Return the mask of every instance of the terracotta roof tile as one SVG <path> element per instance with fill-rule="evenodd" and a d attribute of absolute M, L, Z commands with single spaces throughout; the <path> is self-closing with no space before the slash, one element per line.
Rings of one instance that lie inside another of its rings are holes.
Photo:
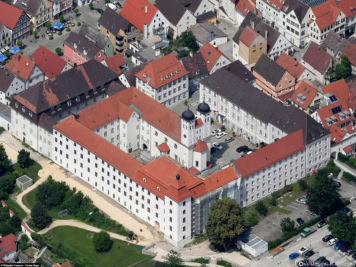
<path fill-rule="evenodd" d="M 285 1 L 286 0 L 263 0 L 264 2 L 275 9 L 275 10 L 280 11 Z"/>
<path fill-rule="evenodd" d="M 332 125 L 330 129 L 331 136 L 330 138 L 331 142 L 336 143 L 338 143 L 342 141 L 346 134 L 346 131 L 342 130 L 342 129 L 335 125 Z"/>
<path fill-rule="evenodd" d="M 206 143 L 200 139 L 199 139 L 195 145 L 194 147 L 194 151 L 198 152 L 202 152 L 208 149 L 208 147 Z"/>
<path fill-rule="evenodd" d="M 244 157 L 237 160 L 233 163 L 236 167 L 240 175 L 244 178 L 249 176 L 263 169 L 276 163 L 281 160 L 290 156 L 304 149 L 305 147 L 303 140 L 303 130 L 301 129 L 278 140 Z"/>
<path fill-rule="evenodd" d="M 0 1 L 0 24 L 2 24 L 6 26 L 8 28 L 12 30 L 13 30 L 15 26 L 20 18 L 23 12 L 23 10 L 8 4 L 2 1 Z"/>
<path fill-rule="evenodd" d="M 147 83 L 149 78 L 149 84 L 154 88 L 158 89 L 158 88 L 188 74 L 189 73 L 175 56 L 172 52 L 170 54 L 149 63 L 139 72 L 135 76 Z"/>
<path fill-rule="evenodd" d="M 278 58 L 276 62 L 278 64 L 294 77 L 297 79 L 300 77 L 305 69 L 303 65 L 302 65 L 296 61 L 291 57 L 285 53 L 283 52 Z"/>
<path fill-rule="evenodd" d="M 335 23 L 336 20 L 338 16 L 341 11 L 341 9 L 337 7 L 333 1 L 327 1 L 313 8 L 312 7 L 312 12 L 313 12 L 316 18 L 316 24 L 318 25 L 319 29 L 323 29 Z"/>
<path fill-rule="evenodd" d="M 32 54 L 31 58 L 35 63 L 45 74 L 48 78 L 51 78 L 61 73 L 67 62 L 43 46 L 41 46 Z"/>
<path fill-rule="evenodd" d="M 219 59 L 222 56 L 226 58 L 226 60 L 230 62 L 229 58 L 222 53 L 221 51 L 214 47 L 208 42 L 206 42 L 199 50 L 203 57 L 207 66 L 209 72 L 212 70 L 215 65 L 215 64 Z"/>
<path fill-rule="evenodd" d="M 308 48 L 303 57 L 303 60 L 306 62 L 318 71 L 323 74 L 326 72 L 330 65 L 332 60 L 332 56 L 330 55 L 323 49 L 317 44 L 313 42 L 311 42 Z"/>
<path fill-rule="evenodd" d="M 254 11 L 255 5 L 251 0 L 241 0 L 236 4 L 235 8 L 238 12 L 245 16 L 247 15 L 247 13 L 251 11 L 252 12 Z"/>
<path fill-rule="evenodd" d="M 240 36 L 240 41 L 242 41 L 245 45 L 249 47 L 257 37 L 258 35 L 258 33 L 253 30 L 250 26 L 245 27 L 245 28 Z"/>
<path fill-rule="evenodd" d="M 353 149 L 351 145 L 349 146 L 348 146 L 344 148 L 343 149 L 345 153 L 351 152 Z"/>
<path fill-rule="evenodd" d="M 148 1 L 146 0 L 126 0 L 119 14 L 132 24 L 142 32 L 144 32 L 144 24 L 149 25 L 157 11 L 157 8 Z M 147 6 L 147 13 L 145 13 L 145 6 Z"/>
<path fill-rule="evenodd" d="M 344 0 L 340 1 L 332 0 L 333 1 L 336 3 L 337 7 L 341 9 L 346 16 L 348 18 L 352 18 L 350 17 L 356 16 L 356 4 L 355 0 Z"/>
<path fill-rule="evenodd" d="M 318 114 L 324 128 L 328 129 L 335 125 L 338 126 L 345 123 L 353 120 L 353 116 L 351 111 L 349 108 L 348 104 L 344 101 L 341 100 L 333 103 L 320 109 L 316 111 Z M 341 116 L 341 112 L 346 112 L 344 111 L 348 112 L 349 116 L 347 117 L 342 118 Z M 336 121 L 329 125 L 327 122 L 327 119 L 337 120 Z"/>
<path fill-rule="evenodd" d="M 7 65 L 4 67 L 7 69 L 23 80 L 26 81 L 28 80 L 30 75 L 32 71 L 35 66 L 35 62 L 24 56 L 20 54 L 16 54 L 18 55 L 14 55 Z"/>
<path fill-rule="evenodd" d="M 337 81 L 324 86 L 322 88 L 323 93 L 326 94 L 331 93 L 329 94 L 334 95 L 340 100 L 346 101 L 350 98 L 350 94 L 351 92 L 345 80 L 343 79 Z"/>
<path fill-rule="evenodd" d="M 170 149 L 167 143 L 163 143 L 157 146 L 157 148 L 158 148 L 160 152 L 166 152 L 170 151 Z"/>
<path fill-rule="evenodd" d="M 109 68 L 113 71 L 119 75 L 122 73 L 121 67 L 126 64 L 124 60 L 124 58 L 122 54 L 118 53 L 117 54 L 111 57 L 106 59 L 106 63 L 108 67 Z"/>
<path fill-rule="evenodd" d="M 238 178 L 236 173 L 232 166 L 231 165 L 226 168 L 212 175 L 207 177 L 204 181 L 205 189 L 206 192 L 203 193 L 209 192 L 213 191 L 222 186 Z M 198 194 L 196 194 L 195 197 L 198 197 Z"/>
<path fill-rule="evenodd" d="M 351 43 L 343 50 L 343 51 L 341 55 L 341 56 L 345 56 L 348 57 L 348 58 L 350 62 L 353 66 L 356 66 L 356 45 Z"/>
<path fill-rule="evenodd" d="M 0 239 L 1 243 L 0 244 L 0 257 L 1 257 L 6 254 L 16 250 L 16 246 L 15 242 L 17 239 L 15 235 L 11 234 L 5 236 L 1 238 Z"/>
<path fill-rule="evenodd" d="M 310 81 L 306 80 L 302 80 L 297 83 L 295 87 L 295 90 L 291 98 L 292 101 L 305 110 L 307 110 L 315 97 L 318 93 L 317 89 L 315 87 Z"/>

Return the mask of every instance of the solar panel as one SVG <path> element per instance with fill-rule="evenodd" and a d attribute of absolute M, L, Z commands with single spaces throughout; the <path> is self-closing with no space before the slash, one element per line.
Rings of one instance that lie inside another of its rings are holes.
<path fill-rule="evenodd" d="M 333 95 L 328 98 L 333 102 L 337 100 L 337 98 Z"/>
<path fill-rule="evenodd" d="M 302 0 L 300 1 L 312 8 L 321 4 L 329 0 Z"/>
<path fill-rule="evenodd" d="M 333 114 L 337 114 L 337 113 L 341 112 L 341 110 L 340 106 L 336 107 L 331 109 L 331 110 Z"/>

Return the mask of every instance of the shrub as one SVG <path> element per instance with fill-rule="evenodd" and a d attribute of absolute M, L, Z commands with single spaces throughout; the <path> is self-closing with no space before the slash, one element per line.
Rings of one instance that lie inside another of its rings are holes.
<path fill-rule="evenodd" d="M 107 232 L 102 231 L 98 233 L 96 233 L 94 234 L 93 239 L 94 247 L 97 252 L 107 252 L 112 248 L 113 242 Z"/>
<path fill-rule="evenodd" d="M 270 200 L 270 205 L 273 206 L 277 206 L 278 204 L 278 202 L 276 198 L 272 197 Z"/>
<path fill-rule="evenodd" d="M 53 36 L 51 36 L 50 35 L 49 40 L 53 40 Z"/>
<path fill-rule="evenodd" d="M 258 201 L 256 205 L 255 204 L 255 208 L 260 215 L 265 216 L 268 214 L 268 209 L 265 204 L 261 201 Z"/>
<path fill-rule="evenodd" d="M 302 179 L 298 181 L 298 184 L 301 190 L 301 191 L 305 192 L 308 188 L 308 186 L 307 182 L 303 179 Z"/>
<path fill-rule="evenodd" d="M 77 26 L 81 26 L 81 23 L 79 22 L 78 21 Z"/>
<path fill-rule="evenodd" d="M 66 28 L 66 31 L 69 32 L 70 30 L 70 28 Z"/>
<path fill-rule="evenodd" d="M 333 174 L 335 177 L 338 176 L 338 175 L 340 172 L 341 171 L 340 168 L 338 168 L 333 160 L 330 160 L 325 168 L 326 172 L 329 173 L 333 173 Z"/>
<path fill-rule="evenodd" d="M 346 163 L 347 162 L 349 158 L 345 155 L 339 152 L 338 155 L 338 160 L 344 163 Z"/>
<path fill-rule="evenodd" d="M 247 226 L 248 227 L 252 227 L 258 224 L 259 222 L 259 217 L 256 213 L 252 212 L 245 215 L 245 219 Z"/>
<path fill-rule="evenodd" d="M 353 175 L 347 172 L 345 172 L 344 171 L 343 176 L 347 181 L 350 181 L 356 183 L 356 177 Z"/>

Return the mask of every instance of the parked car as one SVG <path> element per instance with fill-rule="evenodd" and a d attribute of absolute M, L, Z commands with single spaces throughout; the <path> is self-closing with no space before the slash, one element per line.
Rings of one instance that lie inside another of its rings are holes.
<path fill-rule="evenodd" d="M 304 224 L 304 220 L 301 218 L 297 218 L 297 220 L 296 220 L 299 225 L 300 225 Z"/>
<path fill-rule="evenodd" d="M 246 146 L 241 146 L 239 147 L 235 150 L 239 153 L 243 153 L 241 152 L 246 153 L 250 150 L 247 146 Z"/>
<path fill-rule="evenodd" d="M 212 146 L 213 144 L 213 148 L 214 147 L 219 150 L 222 150 L 223 148 L 224 147 L 216 142 L 213 142 Z"/>
<path fill-rule="evenodd" d="M 115 1 L 114 3 L 118 8 L 122 8 L 122 5 L 118 2 L 120 1 Z"/>
<path fill-rule="evenodd" d="M 310 267 L 312 266 L 312 262 L 310 260 L 306 259 L 298 259 L 300 260 L 296 260 L 295 264 L 297 265 L 295 266 L 302 267 Z"/>
<path fill-rule="evenodd" d="M 344 242 L 340 241 L 339 241 L 334 245 L 334 249 L 337 250 L 339 250 L 344 244 Z"/>
<path fill-rule="evenodd" d="M 226 138 L 225 139 L 225 143 L 229 143 L 233 141 L 234 139 L 232 137 L 228 137 Z"/>
<path fill-rule="evenodd" d="M 325 219 L 322 219 L 317 225 L 318 228 L 320 228 L 326 225 L 327 223 Z"/>
<path fill-rule="evenodd" d="M 332 239 L 328 241 L 328 245 L 331 246 L 335 245 L 338 241 L 338 239 L 336 238 L 332 238 Z"/>
<path fill-rule="evenodd" d="M 333 236 L 330 234 L 325 236 L 322 238 L 323 243 L 324 242 L 327 242 L 331 240 L 332 238 L 333 240 Z"/>
<path fill-rule="evenodd" d="M 350 244 L 346 243 L 342 246 L 341 246 L 340 250 L 343 254 L 344 253 L 351 248 Z"/>
<path fill-rule="evenodd" d="M 307 248 L 305 247 L 303 247 L 297 252 L 302 255 L 303 254 L 307 251 Z"/>
<path fill-rule="evenodd" d="M 215 136 L 218 132 L 218 130 L 216 129 L 212 131 L 211 134 L 213 136 Z"/>
<path fill-rule="evenodd" d="M 289 255 L 289 259 L 292 260 L 297 259 L 295 258 L 299 257 L 299 253 L 292 253 Z"/>
<path fill-rule="evenodd" d="M 310 251 L 305 252 L 304 256 L 306 259 L 309 258 L 315 254 L 313 250 L 308 250 Z"/>
<path fill-rule="evenodd" d="M 334 181 L 334 183 L 338 188 L 341 187 L 341 183 L 337 181 Z"/>
<path fill-rule="evenodd" d="M 214 136 L 218 139 L 219 139 L 227 134 L 224 132 L 219 132 Z"/>
<path fill-rule="evenodd" d="M 351 256 L 352 254 L 356 252 L 356 251 L 351 248 L 349 249 L 344 253 L 348 256 Z"/>
<path fill-rule="evenodd" d="M 98 8 L 96 10 L 99 14 L 103 14 L 104 12 L 102 9 Z"/>
<path fill-rule="evenodd" d="M 117 10 L 117 6 L 115 4 L 111 3 L 104 4 L 106 5 L 106 6 L 115 11 Z"/>
<path fill-rule="evenodd" d="M 306 204 L 306 197 L 301 197 L 297 199 L 296 198 L 296 202 L 302 204 Z"/>
<path fill-rule="evenodd" d="M 314 262 L 315 265 L 320 266 L 320 263 L 322 263 L 322 261 L 326 260 L 326 257 L 322 256 L 322 257 L 317 258 Z"/>
<path fill-rule="evenodd" d="M 353 259 L 356 260 L 356 251 L 352 256 Z"/>

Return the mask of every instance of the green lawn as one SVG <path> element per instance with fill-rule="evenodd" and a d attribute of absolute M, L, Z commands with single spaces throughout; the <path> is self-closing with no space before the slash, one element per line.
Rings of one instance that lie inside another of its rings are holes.
<path fill-rule="evenodd" d="M 47 237 L 52 237 L 52 241 L 56 243 L 61 242 L 64 246 L 90 261 L 95 266 L 113 266 L 113 265 L 126 267 L 142 261 L 150 259 L 152 257 L 142 254 L 137 245 L 135 245 L 119 240 L 114 240 L 112 249 L 106 253 L 97 253 L 94 248 L 91 236 L 92 232 L 73 227 L 65 226 L 61 227 L 56 227 L 46 234 Z"/>
<path fill-rule="evenodd" d="M 17 202 L 11 199 L 7 199 L 9 200 L 5 200 L 5 202 L 8 206 L 10 210 L 11 209 L 15 214 L 16 215 L 22 220 L 26 217 L 26 212 L 19 206 Z"/>
<path fill-rule="evenodd" d="M 36 194 L 38 190 L 38 187 L 32 190 L 23 197 L 23 201 L 24 205 L 30 209 L 32 209 L 35 205 L 37 203 Z"/>
<path fill-rule="evenodd" d="M 232 264 L 223 260 L 219 260 L 221 261 L 217 261 L 217 265 L 219 265 L 227 267 L 232 267 Z"/>

